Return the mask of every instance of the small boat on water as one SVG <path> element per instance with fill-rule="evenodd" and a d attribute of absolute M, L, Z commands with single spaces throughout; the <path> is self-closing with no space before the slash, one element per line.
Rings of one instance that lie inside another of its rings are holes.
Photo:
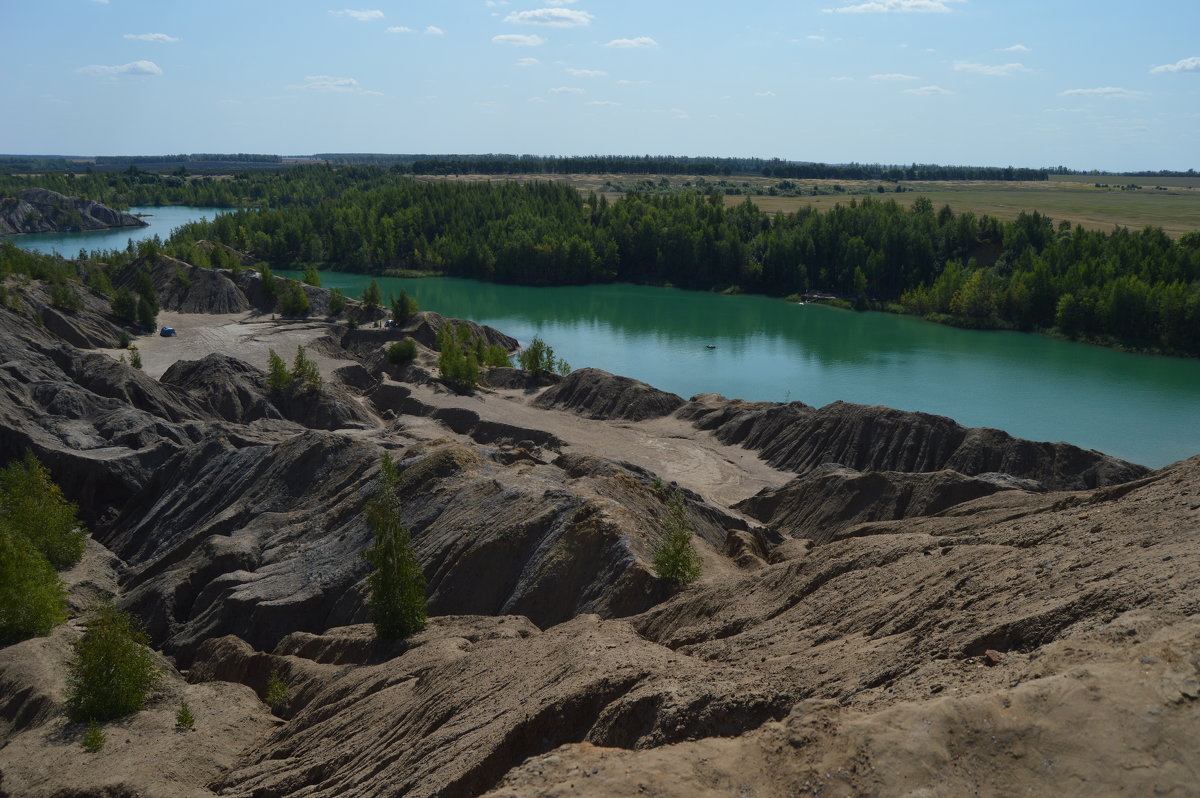
<path fill-rule="evenodd" d="M 717 346 L 713 344 L 708 344 L 707 346 L 706 344 L 706 348 L 711 350 L 717 348 Z"/>

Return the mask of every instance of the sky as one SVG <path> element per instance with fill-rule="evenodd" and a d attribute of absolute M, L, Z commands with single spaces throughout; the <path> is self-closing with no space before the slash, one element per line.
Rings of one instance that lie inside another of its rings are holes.
<path fill-rule="evenodd" d="M 927 163 L 1118 170 L 1200 168 L 1200 0 L 744 0 L 740 2 L 641 0 L 286 0 L 0 0 L 0 153 L 96 155 L 243 152 L 301 155 L 321 152 L 585 154 L 653 154 L 772 157 L 818 162 Z"/>

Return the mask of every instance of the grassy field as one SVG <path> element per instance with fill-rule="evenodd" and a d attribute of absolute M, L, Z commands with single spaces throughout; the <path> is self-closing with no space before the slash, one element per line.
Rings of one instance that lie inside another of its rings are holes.
<path fill-rule="evenodd" d="M 971 211 L 1011 221 L 1022 211 L 1039 211 L 1057 222 L 1064 220 L 1106 232 L 1117 226 L 1139 229 L 1147 225 L 1160 227 L 1173 237 L 1200 229 L 1200 177 L 1166 178 L 1136 178 L 1105 175 L 1055 176 L 1047 181 L 1012 182 L 972 181 L 905 181 L 905 193 L 893 194 L 894 185 L 870 181 L 824 180 L 792 180 L 805 195 L 789 196 L 751 195 L 751 200 L 767 213 L 792 212 L 807 205 L 823 209 L 867 195 L 881 199 L 893 199 L 906 206 L 924 195 L 938 208 L 947 204 L 956 211 Z M 645 181 L 658 185 L 664 177 L 656 175 L 567 175 L 469 175 L 425 179 L 449 179 L 471 181 L 504 180 L 549 180 L 568 183 L 581 190 L 607 194 L 611 201 L 621 194 L 615 187 L 629 187 Z M 780 182 L 777 178 L 751 177 L 724 178 L 728 186 L 747 192 L 768 191 Z M 690 176 L 671 176 L 667 178 L 673 189 L 699 185 L 702 179 Z M 746 194 L 725 196 L 728 205 L 744 201 Z M 1131 183 L 1142 187 L 1137 189 L 1121 189 Z M 721 178 L 708 178 L 707 183 L 715 183 Z M 881 184 L 887 193 L 876 193 Z M 1108 185 L 1097 189 L 1096 183 Z"/>

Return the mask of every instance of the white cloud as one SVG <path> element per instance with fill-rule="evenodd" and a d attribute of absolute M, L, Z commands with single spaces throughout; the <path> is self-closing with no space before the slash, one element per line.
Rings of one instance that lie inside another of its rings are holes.
<path fill-rule="evenodd" d="M 363 10 L 343 9 L 341 10 L 330 10 L 329 13 L 336 16 L 347 16 L 361 22 L 364 22 L 385 17 L 381 10 Z"/>
<path fill-rule="evenodd" d="M 573 27 L 589 25 L 594 18 L 589 12 L 560 8 L 543 8 L 541 9 L 510 13 L 504 20 L 511 23 L 539 25 L 551 27 Z"/>
<path fill-rule="evenodd" d="M 544 99 L 539 96 L 535 96 L 529 98 L 528 102 L 535 103 L 543 103 Z"/>
<path fill-rule="evenodd" d="M 776 96 L 775 92 L 767 90 L 767 91 L 754 92 L 754 96 L 759 97 L 772 97 Z"/>
<path fill-rule="evenodd" d="M 505 6 L 509 5 L 508 0 L 485 0 L 484 5 L 489 8 Z"/>
<path fill-rule="evenodd" d="M 1100 87 L 1091 89 L 1073 89 L 1060 92 L 1060 96 L 1070 96 L 1074 95 L 1093 96 L 1122 99 L 1130 99 L 1139 98 L 1145 96 L 1143 92 L 1117 87 Z"/>
<path fill-rule="evenodd" d="M 122 35 L 125 39 L 146 41 L 150 42 L 171 43 L 180 41 L 180 39 L 163 33 L 152 33 L 136 34 L 129 33 Z"/>
<path fill-rule="evenodd" d="M 546 43 L 547 40 L 540 36 L 536 35 L 508 34 L 494 36 L 491 41 L 494 43 L 515 46 L 539 46 Z"/>
<path fill-rule="evenodd" d="M 102 76 L 117 76 L 121 75 L 152 76 L 162 75 L 164 71 L 152 61 L 141 60 L 119 65 L 89 65 L 76 70 L 83 74 Z"/>
<path fill-rule="evenodd" d="M 577 77 L 583 77 L 592 78 L 605 76 L 607 73 L 602 70 L 567 68 L 566 71 L 570 74 Z"/>
<path fill-rule="evenodd" d="M 855 78 L 848 76 L 836 76 L 831 78 L 831 81 L 838 82 L 851 82 L 855 80 Z"/>
<path fill-rule="evenodd" d="M 323 92 L 332 92 L 382 96 L 381 92 L 363 89 L 356 79 L 329 76 L 325 75 L 306 76 L 305 79 L 308 83 L 290 88 Z"/>
<path fill-rule="evenodd" d="M 1020 63 L 1010 63 L 1002 65 L 989 65 L 958 61 L 954 65 L 954 70 L 993 76 L 1008 76 L 1016 73 L 1032 71 Z"/>
<path fill-rule="evenodd" d="M 1155 67 L 1151 70 L 1151 73 L 1186 72 L 1200 71 L 1200 57 L 1188 57 L 1180 60 L 1173 64 L 1166 64 Z"/>
<path fill-rule="evenodd" d="M 444 35 L 444 30 L 436 26 L 431 25 L 426 27 L 425 32 L 424 30 L 425 35 L 430 35 L 439 36 Z"/>
<path fill-rule="evenodd" d="M 542 63 L 537 58 L 527 57 L 526 58 L 522 58 L 515 62 L 515 65 L 521 67 L 531 67 L 538 66 Z"/>
<path fill-rule="evenodd" d="M 808 40 L 817 41 L 825 41 L 826 37 L 822 35 L 816 34 L 811 34 L 804 37 Z"/>
<path fill-rule="evenodd" d="M 651 48 L 659 46 L 656 40 L 650 37 L 640 36 L 641 37 L 615 39 L 605 44 L 606 47 L 619 48 Z"/>
<path fill-rule="evenodd" d="M 930 85 L 917 88 L 904 90 L 902 93 L 927 96 L 940 95 L 951 95 L 953 92 L 936 85 Z"/>
<path fill-rule="evenodd" d="M 621 104 L 617 102 L 613 101 L 601 101 L 593 100 L 585 103 L 586 105 L 593 106 L 620 106 Z"/>
<path fill-rule="evenodd" d="M 636 81 L 627 79 L 621 79 L 616 81 L 617 85 L 648 85 L 651 81 L 644 79 Z"/>
<path fill-rule="evenodd" d="M 870 76 L 870 79 L 880 81 L 904 81 L 919 80 L 919 77 L 901 73 L 883 73 L 881 74 L 875 74 Z"/>
<path fill-rule="evenodd" d="M 871 0 L 867 2 L 833 9 L 822 9 L 827 13 L 886 13 L 890 12 L 913 13 L 949 13 L 951 9 L 948 3 L 965 2 L 967 0 Z"/>
<path fill-rule="evenodd" d="M 581 94 L 585 92 L 582 88 L 561 86 L 561 87 L 550 88 L 548 93 L 557 94 L 567 93 L 572 94 Z"/>
<path fill-rule="evenodd" d="M 997 52 L 1026 52 L 1030 51 L 1030 48 L 1020 43 L 1004 48 L 998 48 Z"/>
<path fill-rule="evenodd" d="M 546 0 L 547 4 L 553 6 L 560 6 L 573 4 L 577 0 Z"/>
<path fill-rule="evenodd" d="M 387 28 L 387 33 L 396 34 L 410 33 L 414 30 L 405 26 L 391 26 Z"/>

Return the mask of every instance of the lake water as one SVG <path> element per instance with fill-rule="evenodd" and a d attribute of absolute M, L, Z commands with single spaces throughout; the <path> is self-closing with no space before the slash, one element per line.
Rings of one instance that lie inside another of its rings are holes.
<path fill-rule="evenodd" d="M 130 208 L 129 213 L 143 216 L 149 227 L 120 229 L 74 233 L 49 233 L 12 236 L 11 240 L 18 246 L 25 249 L 49 254 L 55 252 L 69 258 L 76 257 L 81 248 L 89 251 L 96 250 L 124 249 L 131 238 L 136 242 L 157 235 L 165 241 L 175 228 L 203 217 L 210 218 L 229 209 L 182 206 L 146 207 L 139 206 Z"/>
<path fill-rule="evenodd" d="M 732 296 L 626 284 L 542 288 L 501 285 L 449 278 L 407 279 L 377 278 L 385 297 L 402 289 L 416 297 L 422 308 L 491 325 L 526 343 L 537 334 L 574 367 L 591 366 L 639 379 L 686 397 L 706 391 L 749 400 L 798 401 L 817 406 L 840 400 L 948 415 L 966 426 L 991 426 L 1034 440 L 1065 441 L 1155 467 L 1200 453 L 1200 361 L 1131 354 L 1021 333 L 968 331 L 889 314 L 853 312 L 750 295 Z M 323 285 L 358 298 L 372 277 L 323 271 Z"/>
<path fill-rule="evenodd" d="M 418 279 L 378 279 L 385 296 L 406 289 L 425 309 L 489 324 L 526 343 L 537 334 L 575 367 L 591 366 L 639 379 L 686 397 L 707 391 L 750 400 L 799 401 L 818 406 L 838 399 L 948 415 L 964 425 L 997 427 L 1023 438 L 1068 442 L 1155 467 L 1200 453 L 1200 360 L 1135 355 L 1021 333 L 965 331 L 889 314 L 851 312 L 751 295 L 733 296 L 625 284 L 543 288 L 500 285 L 448 278 Z M 170 207 L 133 209 L 150 214 L 151 227 L 87 233 L 12 237 L 23 248 L 74 255 L 80 249 L 123 248 L 129 238 L 166 237 L 174 227 L 219 209 Z M 322 272 L 324 287 L 340 287 L 348 296 L 359 297 L 371 277 L 346 273 Z"/>

